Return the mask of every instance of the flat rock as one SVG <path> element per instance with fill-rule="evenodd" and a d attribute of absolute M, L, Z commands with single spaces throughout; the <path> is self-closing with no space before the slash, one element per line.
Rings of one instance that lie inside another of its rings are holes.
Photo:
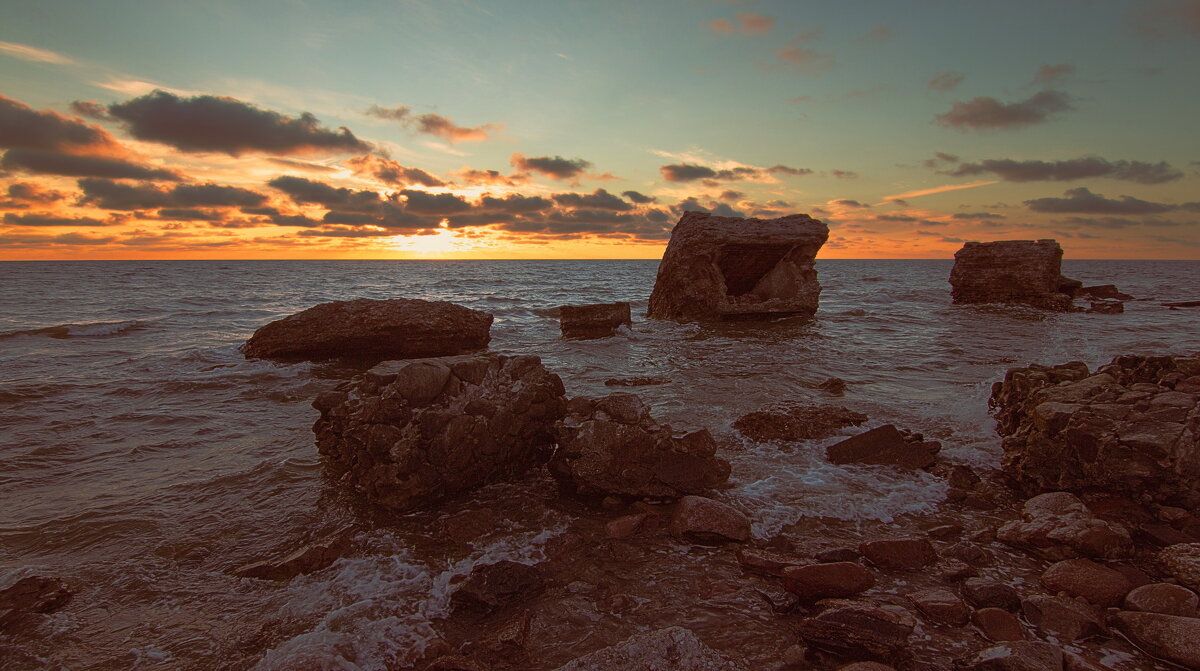
<path fill-rule="evenodd" d="M 751 440 L 762 442 L 771 440 L 798 441 L 824 438 L 835 435 L 842 428 L 860 425 L 869 419 L 866 415 L 839 406 L 784 403 L 766 407 L 739 417 L 733 424 L 734 428 Z"/>
<path fill-rule="evenodd" d="M 246 357 L 287 361 L 344 358 L 382 360 L 448 356 L 481 350 L 487 347 L 493 316 L 450 303 L 408 299 L 355 299 L 321 304 L 259 328 L 240 349 Z"/>
<path fill-rule="evenodd" d="M 834 562 L 828 563 L 784 567 L 780 573 L 785 589 L 798 596 L 804 601 L 814 601 L 827 598 L 842 598 L 854 596 L 875 586 L 875 579 L 872 573 L 860 564 L 853 562 Z"/>
<path fill-rule="evenodd" d="M 784 569 L 807 565 L 806 561 L 788 554 L 757 548 L 743 548 L 738 549 L 735 554 L 737 561 L 742 568 L 748 571 L 769 575 L 778 576 L 782 575 Z"/>
<path fill-rule="evenodd" d="M 1062 649 L 1055 645 L 1040 641 L 1016 641 L 1004 643 L 982 650 L 962 665 L 963 671 L 1063 671 L 1064 657 Z"/>
<path fill-rule="evenodd" d="M 611 303 L 580 305 L 564 305 L 559 308 L 561 334 L 564 338 L 585 339 L 613 336 L 621 326 L 632 325 L 630 304 L 626 302 Z"/>
<path fill-rule="evenodd" d="M 894 569 L 914 571 L 929 565 L 937 559 L 937 554 L 930 542 L 926 538 L 913 537 L 909 538 L 887 539 L 865 542 L 858 549 L 872 564 L 884 569 Z"/>
<path fill-rule="evenodd" d="M 935 441 L 910 441 L 894 426 L 889 424 L 872 429 L 829 446 L 826 451 L 827 457 L 832 464 L 856 464 L 891 465 L 907 469 L 921 469 L 933 465 L 941 445 Z"/>
<path fill-rule="evenodd" d="M 769 318 L 784 315 L 812 315 L 817 309 L 820 289 L 813 263 L 816 253 L 828 238 L 828 227 L 822 222 L 800 214 L 771 219 L 724 217 L 698 212 L 685 212 L 673 230 L 658 271 L 647 314 L 651 318 L 681 321 L 710 321 Z"/>
<path fill-rule="evenodd" d="M 965 599 L 973 605 L 979 608 L 998 608 L 1013 612 L 1020 610 L 1021 602 L 1020 596 L 1010 584 L 987 578 L 969 578 L 962 583 L 962 593 Z"/>
<path fill-rule="evenodd" d="M 845 659 L 858 661 L 873 660 L 894 663 L 907 657 L 909 637 L 914 627 L 911 616 L 890 608 L 878 608 L 854 604 L 833 607 L 812 618 L 801 620 L 797 627 L 800 636 L 809 646 L 831 652 Z"/>
<path fill-rule="evenodd" d="M 1117 605 L 1133 587 L 1129 580 L 1120 572 L 1087 559 L 1070 559 L 1058 562 L 1050 566 L 1041 576 L 1041 582 L 1051 592 L 1064 592 L 1071 596 L 1081 597 L 1096 605 L 1105 607 Z"/>
<path fill-rule="evenodd" d="M 936 623 L 957 626 L 965 625 L 971 618 L 971 609 L 959 597 L 952 592 L 944 588 L 933 588 L 909 594 L 908 598 L 927 619 Z"/>
<path fill-rule="evenodd" d="M 1117 628 L 1139 646 L 1154 655 L 1191 668 L 1200 668 L 1200 619 L 1155 613 L 1120 611 L 1113 616 Z"/>
<path fill-rule="evenodd" d="M 1182 586 L 1168 583 L 1154 583 L 1136 587 L 1126 595 L 1124 601 L 1124 609 L 1132 611 L 1156 613 L 1186 617 L 1196 617 L 1200 600 L 1194 592 Z"/>
<path fill-rule="evenodd" d="M 997 531 L 997 538 L 1010 545 L 1033 551 L 1048 559 L 1059 560 L 1082 555 L 1101 558 L 1114 558 L 1128 555 L 1134 547 L 1129 533 L 1123 526 L 1097 518 L 1078 497 L 1068 492 L 1051 492 L 1036 496 L 1026 501 L 1022 508 L 1022 519 L 1008 522 Z"/>
<path fill-rule="evenodd" d="M 971 621 L 989 640 L 997 642 L 1027 640 L 1027 635 L 1023 626 L 1015 616 L 1006 610 L 990 607 L 977 610 L 971 615 Z"/>
<path fill-rule="evenodd" d="M 1084 602 L 1066 597 L 1035 595 L 1022 600 L 1022 611 L 1027 621 L 1047 635 L 1052 636 L 1065 643 L 1071 642 L 1106 632 L 1106 628 L 1097 609 Z"/>
<path fill-rule="evenodd" d="M 746 671 L 744 667 L 705 645 L 691 631 L 681 627 L 672 627 L 655 631 L 634 635 L 622 643 L 588 654 L 559 667 L 557 671 L 666 671 Z"/>

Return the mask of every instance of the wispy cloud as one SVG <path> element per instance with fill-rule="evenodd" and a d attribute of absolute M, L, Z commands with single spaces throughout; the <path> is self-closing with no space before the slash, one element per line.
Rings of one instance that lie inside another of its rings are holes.
<path fill-rule="evenodd" d="M 926 189 L 916 190 L 894 195 L 884 196 L 883 202 L 902 200 L 960 190 L 985 186 L 995 184 L 1000 180 L 988 180 L 986 181 L 980 181 L 964 184 L 945 185 Z"/>
<path fill-rule="evenodd" d="M 0 41 L 0 53 L 23 60 L 34 62 L 40 62 L 64 65 L 71 65 L 76 62 L 72 59 L 57 52 L 22 44 Z"/>

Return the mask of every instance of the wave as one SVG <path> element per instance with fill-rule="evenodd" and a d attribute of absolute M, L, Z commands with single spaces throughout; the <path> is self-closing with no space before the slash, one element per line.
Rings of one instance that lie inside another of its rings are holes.
<path fill-rule="evenodd" d="M 122 335 L 132 331 L 146 327 L 147 323 L 137 320 L 110 322 L 99 322 L 76 324 L 66 324 L 48 327 L 28 329 L 23 329 L 0 333 L 0 339 L 6 339 L 24 336 L 40 336 L 61 339 L 84 337 L 102 337 Z"/>

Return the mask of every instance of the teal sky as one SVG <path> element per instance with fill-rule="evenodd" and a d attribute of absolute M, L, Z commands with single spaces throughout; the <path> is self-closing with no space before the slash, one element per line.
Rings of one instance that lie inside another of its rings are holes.
<path fill-rule="evenodd" d="M 628 190 L 657 196 L 665 212 L 690 195 L 708 209 L 723 202 L 741 215 L 769 211 L 771 199 L 830 220 L 840 255 L 950 256 L 963 239 L 1058 237 L 1070 256 L 1200 257 L 1200 37 L 1200 1 L 1057 0 L 1053 2 L 865 1 L 466 2 L 65 2 L 8 0 L 0 30 L 0 94 L 36 109 L 69 115 L 73 100 L 114 105 L 160 88 L 180 96 L 222 95 L 291 117 L 310 111 L 328 128 L 344 126 L 394 160 L 442 176 L 465 167 L 513 172 L 510 156 L 581 158 L 592 164 L 579 182 L 533 177 L 521 194 Z M 988 160 L 1063 162 L 1084 158 L 1166 165 L 1176 176 L 1152 181 L 1122 173 L 1012 181 L 989 171 L 949 175 L 957 166 Z M 239 171 L 227 156 L 134 144 L 143 159 L 188 170 L 189 178 L 260 188 L 266 180 L 259 169 Z M 1064 102 L 1037 110 L 1029 122 L 937 122 L 957 104 L 988 97 L 1007 110 L 1048 91 Z M 780 165 L 813 172 L 751 181 L 671 181 L 660 168 L 670 164 L 768 167 Z M 367 113 L 372 105 L 446 117 L 461 128 L 482 128 L 487 139 L 452 142 Z M 1118 205 L 1043 212 L 1027 201 L 1071 198 L 1066 192 L 1082 188 Z M 534 243 L 566 254 L 588 240 L 543 235 Z M 988 181 L 996 183 L 887 202 L 887 196 Z M 1136 214 L 1118 204 L 1123 196 L 1165 207 Z M 20 178 L 71 188 L 64 176 L 23 174 Z M 355 189 L 372 186 L 342 173 L 328 181 Z M 654 257 L 653 236 L 624 245 Z M 55 254 L 26 240 L 13 255 Z M 953 214 L 997 213 L 990 226 Z M 126 141 L 120 123 L 91 120 Z M 521 246 L 519 236 L 506 233 L 496 244 Z M 12 225 L 1 233 L 29 238 L 30 231 Z M 260 240 L 296 232 L 258 230 Z M 927 165 L 937 151 L 958 158 Z M 314 158 L 335 167 L 346 155 Z M 930 85 L 941 72 L 942 90 Z"/>

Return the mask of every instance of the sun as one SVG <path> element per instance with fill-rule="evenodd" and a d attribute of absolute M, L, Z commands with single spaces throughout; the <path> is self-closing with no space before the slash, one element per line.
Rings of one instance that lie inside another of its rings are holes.
<path fill-rule="evenodd" d="M 387 239 L 384 244 L 387 248 L 401 252 L 408 258 L 458 258 L 481 247 L 480 241 L 462 237 L 449 230 L 447 221 L 443 221 L 437 229 L 419 234 L 398 235 Z"/>

